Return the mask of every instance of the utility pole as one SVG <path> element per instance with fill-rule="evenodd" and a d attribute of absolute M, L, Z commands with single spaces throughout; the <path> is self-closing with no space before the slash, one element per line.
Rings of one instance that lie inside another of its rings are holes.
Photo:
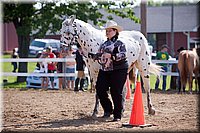
<path fill-rule="evenodd" d="M 171 51 L 170 51 L 172 58 L 174 55 L 174 4 L 173 0 L 172 0 L 171 9 Z"/>
<path fill-rule="evenodd" d="M 141 20 L 141 31 L 146 38 L 147 38 L 147 24 L 146 19 L 147 21 L 146 17 L 147 19 L 146 15 L 147 17 L 146 13 L 147 9 L 146 2 L 146 0 L 141 0 L 140 8 L 141 6 L 140 10 Z M 143 84 L 143 81 L 141 77 L 140 76 L 142 88 L 142 92 L 146 92 L 145 91 Z"/>
<path fill-rule="evenodd" d="M 170 53 L 173 58 L 175 54 L 174 51 L 174 5 L 173 0 L 172 0 L 171 9 L 171 46 L 170 44 L 171 49 Z M 170 87 L 170 89 L 176 90 L 176 83 L 177 77 L 175 76 L 171 76 Z M 170 71 L 175 72 L 176 71 L 177 65 L 175 64 L 172 65 L 172 70 Z"/>
<path fill-rule="evenodd" d="M 146 11 L 147 13 L 147 9 L 146 0 L 141 0 L 141 9 L 140 7 L 141 11 L 140 9 L 141 17 L 141 32 L 145 35 L 143 36 L 147 37 L 147 24 L 146 19 L 147 21 L 146 17 L 147 19 Z"/>

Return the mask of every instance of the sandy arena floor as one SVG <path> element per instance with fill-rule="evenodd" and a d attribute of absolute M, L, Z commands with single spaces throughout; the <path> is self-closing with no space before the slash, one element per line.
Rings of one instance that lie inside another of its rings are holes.
<path fill-rule="evenodd" d="M 124 116 L 120 122 L 109 122 L 113 118 L 108 119 L 98 118 L 91 118 L 92 111 L 94 107 L 94 100 L 95 98 L 94 93 L 86 92 L 81 92 L 75 93 L 72 91 L 50 90 L 46 91 L 29 89 L 31 90 L 17 90 L 13 89 L 11 90 L 2 90 L 3 98 L 3 131 L 15 131 L 22 132 L 26 131 L 35 132 L 43 131 L 48 132 L 80 132 L 99 131 L 106 132 L 110 131 L 115 132 L 133 132 L 137 131 L 144 132 L 158 132 L 162 131 L 179 132 L 185 131 L 198 132 L 199 130 L 199 123 L 198 119 L 199 117 L 198 102 L 199 94 L 183 94 L 171 93 L 167 92 L 165 93 L 157 92 L 151 93 L 152 102 L 156 110 L 156 115 L 152 116 L 147 114 L 146 98 L 146 94 L 143 94 L 143 101 L 145 113 L 145 123 L 154 125 L 151 127 L 147 127 L 143 128 L 137 127 L 132 128 L 122 127 L 122 123 L 128 123 L 129 121 L 132 107 L 133 97 L 133 93 L 130 99 L 126 101 L 126 108 Z M 99 118 L 103 113 L 102 108 L 100 107 Z"/>

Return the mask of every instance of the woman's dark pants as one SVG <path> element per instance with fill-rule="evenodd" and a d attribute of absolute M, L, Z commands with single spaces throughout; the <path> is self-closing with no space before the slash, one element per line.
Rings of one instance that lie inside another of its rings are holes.
<path fill-rule="evenodd" d="M 117 70 L 109 71 L 104 71 L 100 70 L 98 76 L 96 85 L 97 95 L 99 96 L 100 102 L 103 108 L 105 113 L 113 113 L 115 119 L 116 118 L 120 118 L 121 120 L 122 110 L 123 112 L 122 97 L 122 93 L 123 89 L 127 76 L 127 70 L 129 69 L 121 69 Z M 110 91 L 114 106 L 114 111 L 112 107 L 112 102 L 110 101 L 108 93 L 109 89 L 110 86 Z"/>

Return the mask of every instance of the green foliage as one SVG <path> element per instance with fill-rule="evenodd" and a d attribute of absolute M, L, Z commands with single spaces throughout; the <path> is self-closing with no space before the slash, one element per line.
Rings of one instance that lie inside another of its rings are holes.
<path fill-rule="evenodd" d="M 34 12 L 33 4 L 32 3 L 30 4 L 21 4 L 17 3 L 19 4 L 8 3 L 4 3 L 3 6 L 3 10 L 4 14 L 3 19 L 4 22 L 13 22 L 16 28 L 17 32 L 18 35 L 22 35 L 24 36 L 29 35 L 29 34 L 31 31 L 31 27 L 32 23 L 31 19 L 32 15 Z"/>
<path fill-rule="evenodd" d="M 3 19 L 4 22 L 14 22 L 17 32 L 18 35 L 30 35 L 34 37 L 34 38 L 38 37 L 40 38 L 44 37 L 47 33 L 53 34 L 57 34 L 60 30 L 62 21 L 68 16 L 72 15 L 76 15 L 77 18 L 82 20 L 86 22 L 90 20 L 96 25 L 101 25 L 105 23 L 106 21 L 102 19 L 103 15 L 99 11 L 99 9 L 104 9 L 110 13 L 114 14 L 123 18 L 129 18 L 135 22 L 138 23 L 141 21 L 136 17 L 135 18 L 132 8 L 127 8 L 125 7 L 132 3 L 124 2 L 123 1 L 120 5 L 116 5 L 116 3 L 115 2 L 99 1 L 95 7 L 91 2 L 87 1 L 82 2 L 74 1 L 70 1 L 72 2 L 65 3 L 61 3 L 58 5 L 56 5 L 56 2 L 41 2 L 41 8 L 37 9 L 34 5 L 37 3 L 3 3 L 3 10 L 4 14 Z M 108 18 L 108 19 L 112 19 L 112 18 L 111 14 Z M 113 8 L 111 7 L 116 7 L 118 6 L 118 8 Z"/>
<path fill-rule="evenodd" d="M 119 4 L 119 3 L 117 4 L 116 2 L 112 2 L 112 1 L 110 2 L 99 2 L 98 4 L 99 8 L 101 8 L 105 9 L 108 13 L 113 14 L 114 14 L 123 18 L 128 18 L 132 20 L 136 23 L 140 23 L 141 22 L 139 18 L 136 17 L 134 11 L 132 10 L 134 9 L 127 6 L 132 5 L 132 3 L 123 1 L 123 2 Z M 112 20 L 113 19 L 111 15 L 110 15 L 106 18 L 110 20 Z"/>
<path fill-rule="evenodd" d="M 32 36 L 34 38 L 43 38 L 47 34 L 59 34 L 63 20 L 67 17 L 71 15 L 76 15 L 77 18 L 82 20 L 86 22 L 90 19 L 96 25 L 103 25 L 106 21 L 102 19 L 103 15 L 98 10 L 102 8 L 106 10 L 111 13 L 115 14 L 124 18 L 130 18 L 136 22 L 140 21 L 134 15 L 132 9 L 124 8 L 129 4 L 124 3 L 119 6 L 123 9 L 121 11 L 116 8 L 111 8 L 112 6 L 116 6 L 114 2 L 99 2 L 96 7 L 90 1 L 78 2 L 79 1 L 69 2 L 66 3 L 60 3 L 59 5 L 55 2 L 37 2 L 41 4 L 41 8 L 36 8 L 34 5 L 37 3 L 21 3 L 17 2 L 9 3 L 3 2 L 3 11 L 4 13 L 3 18 L 3 22 L 13 22 L 15 26 L 17 32 L 18 38 L 19 58 L 23 57 L 24 58 L 28 57 L 29 45 L 29 36 Z M 20 63 L 19 68 L 19 72 L 27 72 L 27 63 Z M 23 82 L 25 79 L 18 78 L 18 82 Z M 110 15 L 107 19 L 113 19 Z"/>

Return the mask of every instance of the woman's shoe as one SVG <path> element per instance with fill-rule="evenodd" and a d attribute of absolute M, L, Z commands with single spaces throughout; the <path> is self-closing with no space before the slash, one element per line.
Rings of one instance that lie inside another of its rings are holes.
<path fill-rule="evenodd" d="M 114 122 L 121 121 L 121 119 L 119 118 L 115 118 L 111 121 Z"/>
<path fill-rule="evenodd" d="M 111 114 L 112 113 L 107 112 L 106 111 L 102 117 L 103 118 L 109 118 Z"/>

